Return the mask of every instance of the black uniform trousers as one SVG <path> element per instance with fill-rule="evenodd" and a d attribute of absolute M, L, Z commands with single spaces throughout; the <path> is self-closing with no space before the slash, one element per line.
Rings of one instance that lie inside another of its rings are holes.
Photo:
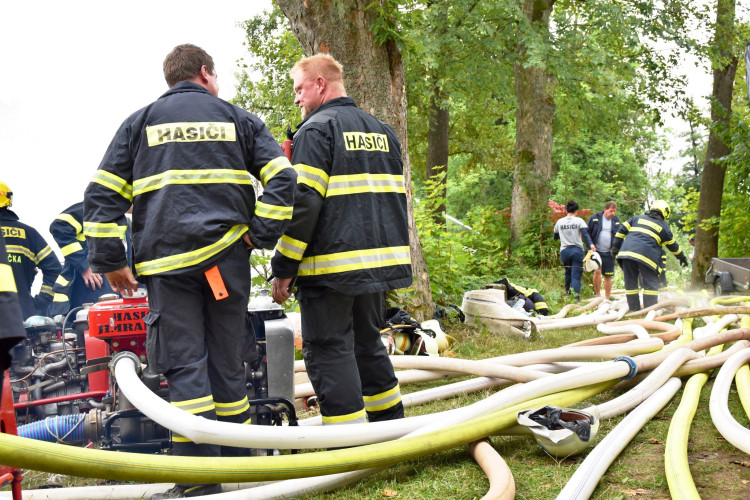
<path fill-rule="evenodd" d="M 220 300 L 216 299 L 203 270 L 183 274 L 146 276 L 145 281 L 148 290 L 149 312 L 144 321 L 148 324 L 147 352 L 149 368 L 156 373 L 163 373 L 167 380 L 171 403 L 187 412 L 212 420 L 220 420 L 239 423 L 249 423 L 250 416 L 247 398 L 245 370 L 242 355 L 247 337 L 246 318 L 250 287 L 249 252 L 241 241 L 226 251 L 226 255 L 217 263 L 228 296 Z M 172 454 L 184 456 L 238 455 L 239 449 L 206 444 L 197 444 L 173 432 L 172 437 Z"/>
<path fill-rule="evenodd" d="M 318 399 L 324 425 L 365 422 L 365 414 L 370 422 L 402 418 L 404 414 L 399 385 L 385 347 L 380 336 L 380 328 L 384 321 L 385 307 L 385 294 L 380 292 L 352 296 L 339 293 L 327 287 L 302 286 L 297 295 L 301 308 L 303 354 L 307 372 Z"/>
<path fill-rule="evenodd" d="M 628 306 L 631 311 L 636 311 L 641 309 L 639 295 L 639 279 L 643 290 L 643 307 L 645 308 L 656 304 L 658 300 L 658 294 L 659 280 L 657 271 L 650 267 L 644 263 L 630 259 L 618 259 L 623 271 L 625 292 Z"/>

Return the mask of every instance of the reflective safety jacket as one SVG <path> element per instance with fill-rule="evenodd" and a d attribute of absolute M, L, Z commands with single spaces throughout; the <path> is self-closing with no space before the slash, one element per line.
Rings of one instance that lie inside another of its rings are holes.
<path fill-rule="evenodd" d="M 77 276 L 89 268 L 87 242 L 83 232 L 83 201 L 69 207 L 59 214 L 50 225 L 49 230 L 64 256 L 64 263 L 62 271 L 55 281 L 53 288 L 53 305 L 48 314 L 53 317 L 58 314 L 66 314 L 70 309 L 70 298 L 71 288 Z M 122 240 L 127 230 L 127 226 L 118 226 Z"/>
<path fill-rule="evenodd" d="M 45 314 L 47 308 L 53 297 L 53 284 L 61 270 L 61 265 L 57 257 L 42 236 L 33 228 L 21 222 L 16 214 L 4 206 L 0 211 L 0 226 L 6 244 L 7 256 L 6 263 L 12 268 L 19 300 L 24 318 L 39 314 Z M 43 280 L 39 294 L 35 297 L 31 297 L 31 288 L 38 268 L 43 272 Z"/>
<path fill-rule="evenodd" d="M 25 333 L 23 319 L 12 269 L 8 263 L 8 259 L 2 231 L 0 233 L 0 370 L 4 371 L 10 367 L 11 361 L 10 349 L 16 344 L 25 338 Z"/>
<path fill-rule="evenodd" d="M 666 247 L 680 262 L 687 261 L 685 256 L 676 242 L 668 225 L 665 221 L 645 214 L 632 217 L 621 225 L 616 235 L 612 250 L 618 259 L 628 259 L 638 261 L 645 264 L 658 273 L 662 273 L 662 247 Z"/>
<path fill-rule="evenodd" d="M 307 116 L 294 134 L 292 146 L 292 161 L 298 174 L 294 216 L 288 230 L 278 243 L 272 262 L 273 274 L 281 279 L 297 276 L 297 284 L 329 287 L 341 293 L 353 295 L 383 291 L 409 286 L 412 280 L 406 200 L 400 144 L 394 131 L 386 124 L 359 109 L 351 98 L 341 97 L 326 102 Z"/>
<path fill-rule="evenodd" d="M 527 288 L 508 281 L 506 277 L 500 280 L 495 282 L 505 285 L 507 294 L 507 299 L 512 299 L 518 295 L 521 295 L 527 298 L 533 303 L 535 311 L 540 315 L 549 315 L 549 310 L 545 300 L 538 290 L 531 288 Z"/>
<path fill-rule="evenodd" d="M 176 274 L 209 268 L 247 232 L 255 248 L 272 249 L 291 218 L 296 178 L 296 173 L 269 131 L 258 117 L 214 96 L 200 85 L 184 80 L 171 88 L 156 101 L 128 117 L 117 132 L 85 193 L 84 204 L 84 231 L 89 243 L 89 259 L 92 271 L 102 273 L 114 271 L 127 265 L 126 256 L 120 237 L 121 227 L 125 225 L 124 213 L 133 205 L 132 242 L 136 275 Z M 260 181 L 265 190 L 256 202 L 251 175 Z"/>

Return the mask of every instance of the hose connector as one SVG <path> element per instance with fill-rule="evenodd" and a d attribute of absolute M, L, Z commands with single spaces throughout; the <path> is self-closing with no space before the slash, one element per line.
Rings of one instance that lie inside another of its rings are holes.
<path fill-rule="evenodd" d="M 118 351 L 113 357 L 109 364 L 112 375 L 114 378 L 115 367 L 117 363 L 121 360 L 126 359 L 130 359 L 133 363 L 135 368 L 136 374 L 140 376 L 142 369 L 141 362 L 138 356 L 134 353 L 130 351 Z"/>
<path fill-rule="evenodd" d="M 624 361 L 629 365 L 630 369 L 629 373 L 621 378 L 621 380 L 627 380 L 635 376 L 637 372 L 637 365 L 635 361 L 631 357 L 625 356 L 621 356 L 614 359 L 614 362 L 620 361 Z"/>

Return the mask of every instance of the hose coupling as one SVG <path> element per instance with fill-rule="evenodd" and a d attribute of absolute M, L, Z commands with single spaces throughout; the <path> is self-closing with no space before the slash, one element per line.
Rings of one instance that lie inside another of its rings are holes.
<path fill-rule="evenodd" d="M 631 357 L 625 356 L 621 356 L 614 359 L 614 362 L 620 361 L 624 361 L 629 365 L 630 369 L 629 373 L 621 378 L 621 380 L 627 380 L 635 376 L 637 372 L 637 365 L 635 361 Z"/>

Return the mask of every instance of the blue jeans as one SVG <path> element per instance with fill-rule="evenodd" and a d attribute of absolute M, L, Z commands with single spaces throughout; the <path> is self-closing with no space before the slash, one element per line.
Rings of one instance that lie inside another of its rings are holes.
<path fill-rule="evenodd" d="M 577 297 L 580 296 L 581 280 L 584 254 L 582 248 L 578 247 L 567 247 L 561 250 L 560 257 L 561 261 L 565 269 L 565 289 L 568 293 L 571 287 L 572 287 Z"/>

